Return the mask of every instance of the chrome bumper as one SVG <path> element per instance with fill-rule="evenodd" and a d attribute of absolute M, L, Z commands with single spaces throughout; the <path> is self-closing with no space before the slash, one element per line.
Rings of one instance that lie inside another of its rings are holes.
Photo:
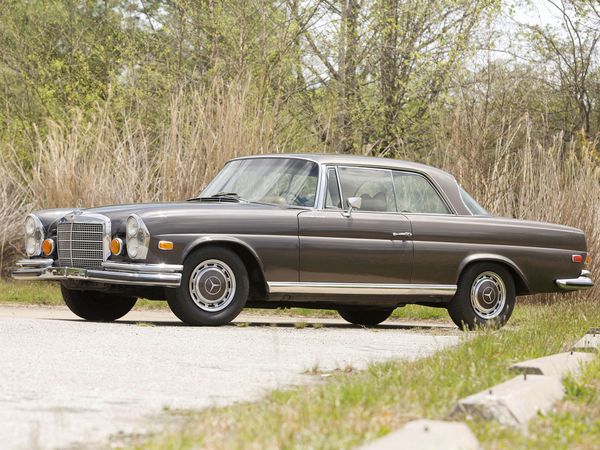
<path fill-rule="evenodd" d="M 588 289 L 594 286 L 594 284 L 590 277 L 590 272 L 587 270 L 582 270 L 580 275 L 578 278 L 566 279 L 557 279 L 555 282 L 558 287 L 564 290 L 569 290 L 567 291 L 575 290 Z"/>
<path fill-rule="evenodd" d="M 81 280 L 112 284 L 120 284 L 169 287 L 178 287 L 181 281 L 183 265 L 156 264 L 120 263 L 106 261 L 102 263 L 102 269 L 87 269 L 68 267 L 55 267 L 53 259 L 24 259 L 17 262 L 12 272 L 12 277 L 21 280 Z"/>

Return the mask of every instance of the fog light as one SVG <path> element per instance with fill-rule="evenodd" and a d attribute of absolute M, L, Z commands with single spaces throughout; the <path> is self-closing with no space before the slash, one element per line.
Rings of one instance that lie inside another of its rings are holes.
<path fill-rule="evenodd" d="M 42 251 L 45 256 L 49 256 L 53 253 L 55 246 L 54 241 L 51 239 L 45 239 L 42 243 L 41 247 Z"/>
<path fill-rule="evenodd" d="M 172 241 L 159 241 L 158 245 L 159 249 L 164 250 L 172 250 L 174 247 L 174 245 Z"/>
<path fill-rule="evenodd" d="M 123 250 L 123 241 L 119 238 L 113 238 L 110 245 L 111 253 L 116 256 L 121 255 Z"/>

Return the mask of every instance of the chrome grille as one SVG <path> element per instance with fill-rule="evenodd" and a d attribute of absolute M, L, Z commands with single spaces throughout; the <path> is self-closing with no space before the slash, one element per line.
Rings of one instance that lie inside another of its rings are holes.
<path fill-rule="evenodd" d="M 60 266 L 87 268 L 91 268 L 100 267 L 104 259 L 104 245 L 105 227 L 104 223 L 82 222 L 64 222 L 57 225 L 57 241 L 58 257 Z"/>

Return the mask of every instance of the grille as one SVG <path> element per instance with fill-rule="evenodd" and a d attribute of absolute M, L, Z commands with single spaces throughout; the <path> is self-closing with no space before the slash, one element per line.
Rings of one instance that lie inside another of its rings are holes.
<path fill-rule="evenodd" d="M 100 267 L 104 259 L 104 223 L 87 223 L 68 222 L 58 224 L 57 231 L 57 239 L 58 257 L 60 266 L 76 267 L 81 268 L 93 268 Z"/>

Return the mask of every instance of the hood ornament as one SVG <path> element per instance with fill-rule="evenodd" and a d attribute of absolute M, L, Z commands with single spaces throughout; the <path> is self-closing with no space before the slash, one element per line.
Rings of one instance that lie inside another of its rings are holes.
<path fill-rule="evenodd" d="M 84 210 L 78 207 L 76 209 L 69 213 L 64 217 L 67 221 L 72 222 L 74 221 L 75 217 L 83 214 L 84 212 Z"/>

